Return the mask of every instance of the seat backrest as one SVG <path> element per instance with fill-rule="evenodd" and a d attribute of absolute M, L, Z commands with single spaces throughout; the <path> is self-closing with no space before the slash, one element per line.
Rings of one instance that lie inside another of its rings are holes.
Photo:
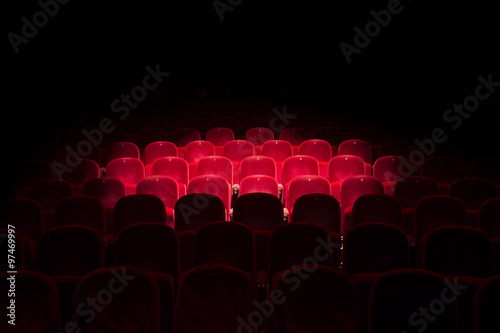
<path fill-rule="evenodd" d="M 463 226 L 442 226 L 434 229 L 425 235 L 421 240 L 420 248 L 421 252 L 421 264 L 424 269 L 444 275 L 453 275 L 472 276 L 482 278 L 487 278 L 491 276 L 493 272 L 493 250 L 491 242 L 488 236 L 483 232 L 474 228 Z"/>
<path fill-rule="evenodd" d="M 229 128 L 219 127 L 209 129 L 206 133 L 206 140 L 211 142 L 215 146 L 222 146 L 227 142 L 234 140 L 235 138 L 233 131 Z"/>
<path fill-rule="evenodd" d="M 189 167 L 187 161 L 182 158 L 178 157 L 163 157 L 156 160 L 153 164 L 151 176 L 160 175 L 169 176 L 175 179 L 179 183 L 183 184 L 187 186 L 189 179 Z"/>
<path fill-rule="evenodd" d="M 196 175 L 199 176 L 217 175 L 223 177 L 231 186 L 233 183 L 233 165 L 231 161 L 227 157 L 221 156 L 207 156 L 209 157 L 204 157 L 199 160 L 196 169 Z M 194 178 L 189 181 L 192 182 Z"/>
<path fill-rule="evenodd" d="M 332 152 L 331 145 L 327 141 L 319 139 L 312 139 L 304 141 L 300 144 L 299 149 L 299 155 L 308 155 L 314 157 L 318 161 L 325 162 L 329 162 L 332 156 Z"/>
<path fill-rule="evenodd" d="M 113 209 L 115 205 L 118 200 L 126 195 L 125 184 L 119 179 L 108 177 L 104 178 L 99 178 L 91 180 L 85 183 L 82 192 L 85 195 L 89 195 L 98 198 L 106 209 Z"/>
<path fill-rule="evenodd" d="M 438 183 L 443 183 L 448 184 L 452 183 L 456 179 L 462 177 L 462 169 L 459 161 L 451 157 L 443 156 L 433 156 L 425 159 L 420 168 L 420 176 L 428 177 L 432 179 Z"/>
<path fill-rule="evenodd" d="M 262 175 L 256 175 L 252 176 L 249 176 L 240 181 L 239 196 L 249 193 L 268 193 L 273 195 L 279 198 L 279 189 L 277 181 L 273 177 Z"/>
<path fill-rule="evenodd" d="M 460 178 L 452 182 L 449 189 L 449 195 L 455 197 L 459 198 L 464 204 L 467 210 L 478 210 L 483 202 L 496 197 L 496 191 L 495 187 L 493 183 L 487 180 L 478 178 Z"/>
<path fill-rule="evenodd" d="M 137 145 L 131 142 L 116 142 L 107 146 L 106 153 L 106 164 L 108 165 L 113 160 L 117 158 L 126 158 L 124 157 L 139 159 L 140 157 L 140 151 Z"/>
<path fill-rule="evenodd" d="M 203 225 L 210 222 L 222 221 L 226 218 L 224 202 L 216 195 L 205 193 L 192 193 L 181 197 L 177 200 L 174 211 L 175 221 L 175 231 L 180 232 L 186 230 L 197 230 Z"/>
<path fill-rule="evenodd" d="M 187 144 L 185 148 L 185 160 L 189 163 L 195 163 L 204 157 L 211 156 L 215 156 L 215 148 L 213 143 L 209 141 L 199 140 L 195 140 L 197 141 L 192 141 Z"/>
<path fill-rule="evenodd" d="M 272 230 L 283 223 L 283 206 L 280 199 L 273 195 L 266 193 L 247 193 L 249 194 L 240 195 L 235 202 L 233 210 L 233 220 L 244 224 L 248 226 L 253 230 Z"/>
<path fill-rule="evenodd" d="M 0 322 L 0 330 L 3 332 L 31 332 L 35 333 L 52 332 L 60 332 L 61 311 L 60 296 L 56 283 L 50 278 L 41 273 L 26 270 L 24 271 L 18 271 L 15 275 L 15 280 L 11 279 L 12 275 L 5 272 L 0 273 L 0 286 L 6 291 L 6 295 L 0 299 L 0 306 L 4 309 L 12 308 L 10 301 L 14 299 L 7 296 L 7 292 L 11 287 L 14 280 L 15 282 L 15 306 L 19 310 L 15 312 L 15 320 L 9 323 L 11 320 L 9 316 Z"/>
<path fill-rule="evenodd" d="M 213 263 L 217 263 L 238 268 L 248 273 L 253 277 L 255 273 L 255 250 L 254 237 L 250 228 L 244 224 L 235 222 L 213 222 L 204 225 L 199 229 L 196 235 L 195 246 L 195 264 L 198 266 Z"/>
<path fill-rule="evenodd" d="M 484 232 L 491 238 L 496 237 L 500 237 L 500 198 L 496 198 L 485 201 L 480 207 L 479 220 L 479 228 Z"/>
<path fill-rule="evenodd" d="M 119 179 L 126 184 L 137 184 L 145 175 L 144 165 L 141 160 L 135 158 L 125 157 L 123 158 L 116 158 L 111 161 L 108 165 L 106 169 L 106 176 Z"/>
<path fill-rule="evenodd" d="M 32 239 L 36 245 L 37 243 L 44 229 L 43 229 L 42 206 L 38 201 L 30 198 L 8 198 L 0 201 L 0 229 L 8 229 L 8 224 L 15 226 L 16 234 L 22 237 L 26 237 Z"/>
<path fill-rule="evenodd" d="M 244 158 L 255 155 L 255 151 L 254 146 L 250 141 L 244 140 L 231 140 L 233 141 L 226 142 L 223 147 L 223 156 L 227 157 L 232 161 L 242 161 Z"/>
<path fill-rule="evenodd" d="M 73 189 L 70 183 L 66 181 L 62 180 L 50 179 L 52 180 L 42 180 L 35 183 L 31 185 L 29 190 L 28 197 L 34 199 L 40 203 L 44 210 L 55 210 L 59 202 L 63 199 L 69 197 L 73 195 Z"/>
<path fill-rule="evenodd" d="M 466 225 L 466 210 L 464 204 L 458 199 L 453 197 L 441 195 L 434 195 L 422 198 L 417 204 L 416 208 L 415 225 L 415 236 L 417 241 L 430 231 L 440 226 L 453 225 Z"/>
<path fill-rule="evenodd" d="M 353 333 L 357 332 L 358 320 L 358 297 L 356 289 L 345 273 L 333 268 L 325 266 L 319 266 L 300 265 L 295 268 L 286 270 L 277 279 L 271 291 L 272 295 L 278 294 L 283 295 L 282 299 L 287 301 L 282 304 L 274 304 L 275 309 L 268 320 L 266 326 L 269 331 L 276 332 L 340 332 Z"/>
<path fill-rule="evenodd" d="M 84 195 L 79 195 L 66 198 L 60 201 L 55 212 L 55 226 L 72 225 L 82 225 L 91 227 L 100 233 L 103 238 L 106 234 L 104 219 L 104 207 L 100 200 L 92 196 Z"/>
<path fill-rule="evenodd" d="M 293 208 L 296 200 L 301 196 L 307 194 L 314 193 L 325 194 L 330 195 L 330 185 L 327 179 L 321 176 L 309 175 L 311 176 L 299 176 L 295 177 L 291 180 L 289 184 L 287 200 L 286 204 L 288 209 L 293 213 Z"/>
<path fill-rule="evenodd" d="M 264 144 L 262 143 L 269 141 L 274 140 L 274 134 L 272 130 L 268 128 L 264 127 L 255 127 L 247 130 L 246 135 L 246 140 L 250 141 L 254 146 L 260 146 Z"/>
<path fill-rule="evenodd" d="M 433 333 L 452 332 L 457 332 L 457 322 L 456 297 L 452 285 L 441 276 L 435 273 L 416 269 L 397 269 L 382 274 L 373 284 L 370 292 L 368 313 L 370 332 L 374 333 L 399 332 L 403 331 L 414 332 L 417 326 L 420 330 Z M 432 316 L 432 322 L 417 312 L 419 308 L 427 309 L 432 308 L 429 312 L 440 315 Z"/>
<path fill-rule="evenodd" d="M 84 332 L 122 332 L 155 333 L 160 332 L 160 291 L 155 280 L 146 273 L 138 268 L 129 265 L 123 266 L 108 267 L 94 271 L 83 279 L 76 288 L 74 296 L 74 313 L 73 322 Z M 105 311 L 79 311 L 76 309 L 82 309 L 84 305 L 88 304 L 88 299 L 96 299 L 98 309 L 105 307 Z"/>
<path fill-rule="evenodd" d="M 153 164 L 158 158 L 165 157 L 178 157 L 178 152 L 177 148 L 174 143 L 166 141 L 157 141 L 151 143 L 146 146 L 145 152 L 146 164 Z"/>
<path fill-rule="evenodd" d="M 332 196 L 328 194 L 314 193 L 304 194 L 297 198 L 294 204 L 293 213 L 291 217 L 291 222 L 305 222 L 318 225 L 329 231 L 340 233 L 341 231 L 341 215 L 340 206 L 337 200 Z"/>
<path fill-rule="evenodd" d="M 352 210 L 352 215 L 353 225 L 374 222 L 386 223 L 398 227 L 402 227 L 402 214 L 401 207 L 397 199 L 392 196 L 385 194 L 367 194 L 359 197 L 354 203 Z"/>
<path fill-rule="evenodd" d="M 346 140 L 341 143 L 338 148 L 338 155 L 354 155 L 362 158 L 365 163 L 372 164 L 372 152 L 370 144 L 367 141 L 355 139 L 349 139 L 351 140 Z"/>
<path fill-rule="evenodd" d="M 306 130 L 305 130 L 301 128 L 294 127 L 290 127 L 282 130 L 279 134 L 279 138 L 280 140 L 284 140 L 289 142 L 294 146 L 300 146 L 300 144 L 304 141 L 308 139 Z"/>
<path fill-rule="evenodd" d="M 380 180 L 375 177 L 371 176 L 352 176 L 347 178 L 341 183 L 340 194 L 340 201 L 342 209 L 353 207 L 356 200 L 363 195 L 368 194 L 383 194 L 384 190 L 383 185 Z"/>
<path fill-rule="evenodd" d="M 161 199 L 166 207 L 170 208 L 174 208 L 177 200 L 179 196 L 179 191 L 177 182 L 174 178 L 167 176 L 162 176 L 158 175 L 156 176 L 146 177 L 139 181 L 136 188 L 136 194 L 150 194 L 155 196 Z"/>
<path fill-rule="evenodd" d="M 49 276 L 60 275 L 74 275 L 83 276 L 96 269 L 103 267 L 103 244 L 101 236 L 97 230 L 87 226 L 62 226 L 53 228 L 47 231 L 42 235 L 38 244 L 38 249 L 36 263 L 37 270 Z"/>
<path fill-rule="evenodd" d="M 352 155 L 341 155 L 333 157 L 329 162 L 328 171 L 328 178 L 330 182 L 335 182 L 342 181 L 350 176 L 363 175 L 365 174 L 365 168 L 364 161 L 360 157 Z"/>
<path fill-rule="evenodd" d="M 114 209 L 114 231 L 115 235 L 128 226 L 135 224 L 147 222 L 154 222 L 162 224 L 166 224 L 166 216 L 165 205 L 161 199 L 151 194 L 135 194 L 131 195 L 128 195 L 118 200 Z"/>
<path fill-rule="evenodd" d="M 394 193 L 393 192 L 394 197 L 398 199 L 403 209 L 408 208 L 415 208 L 419 200 L 426 196 L 435 195 L 439 195 L 439 188 L 437 183 L 433 180 L 429 178 L 418 176 L 411 176 L 400 180 L 396 183 Z"/>
<path fill-rule="evenodd" d="M 173 333 L 196 332 L 205 332 L 209 333 L 241 331 L 239 318 L 246 321 L 250 313 L 255 309 L 252 303 L 256 298 L 252 281 L 250 274 L 234 267 L 218 264 L 207 264 L 193 269 L 183 275 L 180 280 L 177 300 L 175 308 L 175 313 Z"/>
<path fill-rule="evenodd" d="M 405 160 L 405 158 L 392 155 L 390 156 L 384 156 L 380 157 L 374 162 L 373 167 L 373 175 L 383 182 L 396 182 L 400 180 L 404 177 L 404 174 L 401 174 L 400 167 L 402 160 Z"/>
<path fill-rule="evenodd" d="M 250 156 L 245 158 L 241 161 L 240 168 L 240 183 L 246 176 L 257 175 L 263 175 L 270 176 L 276 179 L 276 163 L 271 157 L 265 156 Z"/>
<path fill-rule="evenodd" d="M 200 140 L 201 140 L 201 136 L 200 132 L 196 129 L 192 128 L 180 128 L 175 130 L 172 134 L 172 139 L 174 144 L 178 147 L 186 147 L 188 143 L 193 141 Z"/>
<path fill-rule="evenodd" d="M 177 235 L 173 229 L 165 225 L 157 223 L 144 223 L 129 226 L 123 229 L 116 238 L 115 243 L 115 263 L 118 265 L 132 265 L 147 271 L 152 272 L 167 273 L 172 275 L 176 282 L 178 277 L 178 242 Z"/>
<path fill-rule="evenodd" d="M 73 185 L 83 185 L 88 181 L 92 179 L 100 177 L 100 168 L 98 164 L 94 160 L 88 159 L 78 159 L 73 161 L 76 165 L 69 170 L 61 174 L 62 179 L 67 181 Z"/>
<path fill-rule="evenodd" d="M 261 155 L 267 156 L 272 158 L 276 162 L 280 162 L 284 161 L 288 157 L 293 156 L 293 146 L 288 141 L 280 140 L 271 140 L 263 143 L 261 150 Z"/>
<path fill-rule="evenodd" d="M 314 157 L 305 155 L 296 155 L 286 158 L 283 162 L 283 184 L 285 185 L 289 183 L 293 179 L 298 176 L 306 176 L 319 175 L 319 166 L 318 162 Z"/>
<path fill-rule="evenodd" d="M 399 268 L 409 268 L 409 248 L 407 238 L 403 230 L 392 225 L 381 223 L 365 223 L 365 224 L 354 226 L 344 235 L 343 254 L 344 270 L 348 276 L 361 273 L 380 273 Z"/>

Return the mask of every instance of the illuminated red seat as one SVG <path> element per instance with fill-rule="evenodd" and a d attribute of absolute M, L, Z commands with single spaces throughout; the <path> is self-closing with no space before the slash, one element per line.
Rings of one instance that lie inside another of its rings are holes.
<path fill-rule="evenodd" d="M 361 158 L 357 156 L 351 155 L 341 155 L 333 157 L 329 162 L 328 169 L 328 179 L 331 184 L 331 194 L 340 202 L 340 188 L 342 181 L 351 176 L 365 175 L 365 164 Z"/>
<path fill-rule="evenodd" d="M 332 150 L 331 146 L 327 141 L 318 139 L 314 139 L 310 140 L 307 140 L 301 143 L 299 147 L 299 155 L 308 155 L 313 157 L 317 160 L 319 165 L 320 171 L 319 175 L 324 177 L 328 177 L 328 164 L 332 156 Z"/>
<path fill-rule="evenodd" d="M 223 149 L 223 155 L 231 160 L 233 165 L 233 184 L 239 184 L 239 180 L 240 166 L 242 160 L 247 157 L 255 155 L 255 150 L 253 145 L 250 141 L 242 140 L 233 140 L 224 144 Z"/>
<path fill-rule="evenodd" d="M 186 145 L 184 155 L 185 160 L 188 162 L 189 168 L 189 175 L 190 179 L 196 176 L 196 172 L 198 161 L 204 157 L 215 156 L 215 148 L 212 142 L 201 140 L 195 140 L 197 141 L 192 141 Z"/>
<path fill-rule="evenodd" d="M 135 194 L 136 186 L 139 181 L 144 178 L 145 174 L 144 168 L 144 164 L 140 160 L 135 158 L 126 157 L 124 158 L 117 158 L 111 161 L 108 165 L 106 169 L 106 177 L 115 178 L 121 180 L 125 184 L 126 190 L 127 195 Z"/>
<path fill-rule="evenodd" d="M 153 163 L 153 165 L 151 174 L 152 176 L 159 175 L 167 176 L 171 177 L 177 181 L 179 189 L 179 197 L 185 195 L 187 190 L 187 185 L 189 182 L 189 169 L 188 162 L 182 158 L 178 157 L 164 157 L 157 160 Z"/>

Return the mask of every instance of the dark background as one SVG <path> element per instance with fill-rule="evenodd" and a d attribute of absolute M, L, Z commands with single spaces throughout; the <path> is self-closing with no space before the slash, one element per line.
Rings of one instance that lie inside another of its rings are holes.
<path fill-rule="evenodd" d="M 161 69 L 172 73 L 161 87 L 177 92 L 207 85 L 214 87 L 207 95 L 221 97 L 241 95 L 273 99 L 284 105 L 300 98 L 321 103 L 323 107 L 297 110 L 297 112 L 329 114 L 332 104 L 354 104 L 367 118 L 379 121 L 396 117 L 400 124 L 413 127 L 424 133 L 438 125 L 444 111 L 473 92 L 478 76 L 493 73 L 493 78 L 500 81 L 498 68 L 500 20 L 495 2 L 489 1 L 440 2 L 425 0 L 401 1 L 403 9 L 379 35 L 348 64 L 338 45 L 343 41 L 353 45 L 354 26 L 362 28 L 372 19 L 369 11 L 387 9 L 387 1 L 278 1 L 244 0 L 230 12 L 224 12 L 225 20 L 221 22 L 211 1 L 73 1 L 60 6 L 58 14 L 15 54 L 6 36 L 8 32 L 20 33 L 23 15 L 31 21 L 33 14 L 40 10 L 38 2 L 32 1 L 9 1 L 3 10 L 5 79 L 2 132 L 10 142 L 28 142 L 34 138 L 52 140 L 58 131 L 79 121 L 97 121 L 104 116 L 94 106 L 106 105 L 141 82 L 147 65 L 153 67 L 159 63 Z M 475 114 L 460 130 L 465 133 L 481 133 L 481 124 L 494 120 L 485 114 L 495 108 L 484 107 L 485 112 Z M 408 91 L 422 93 L 425 98 L 402 98 Z M 488 103 L 498 100 L 498 93 Z M 332 119 L 340 115 L 331 111 Z M 5 134 L 12 128 L 16 133 Z"/>

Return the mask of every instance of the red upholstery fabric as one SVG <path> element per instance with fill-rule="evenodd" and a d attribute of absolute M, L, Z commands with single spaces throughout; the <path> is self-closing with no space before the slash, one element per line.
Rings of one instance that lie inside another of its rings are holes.
<path fill-rule="evenodd" d="M 253 176 L 248 176 L 242 180 L 241 179 L 239 190 L 239 196 L 241 196 L 250 193 L 267 193 L 275 196 L 279 198 L 280 194 L 279 187 L 277 181 L 273 177 L 262 175 L 251 175 Z"/>
<path fill-rule="evenodd" d="M 116 203 L 114 211 L 114 234 L 116 235 L 126 227 L 135 224 L 147 222 L 153 222 L 162 224 L 166 224 L 166 213 L 165 206 L 160 198 L 150 194 L 135 194 L 133 195 L 129 195 L 122 198 Z"/>
<path fill-rule="evenodd" d="M 259 175 L 264 175 L 272 177 L 277 179 L 276 163 L 271 157 L 265 156 L 250 156 L 243 159 L 240 164 L 240 183 L 246 176 Z"/>
<path fill-rule="evenodd" d="M 249 193 L 240 196 L 235 202 L 233 210 L 233 220 L 244 224 L 248 226 L 253 230 L 272 230 L 283 223 L 283 206 L 279 198 L 274 195 L 266 193 Z"/>
<path fill-rule="evenodd" d="M 226 219 L 229 220 L 229 213 L 231 205 L 231 197 L 232 193 L 230 183 L 224 177 L 217 175 L 210 175 L 198 176 L 194 177 L 190 182 L 188 186 L 187 193 L 190 194 L 197 193 L 201 193 L 212 194 L 220 198 L 224 204 L 226 211 Z"/>
<path fill-rule="evenodd" d="M 113 160 L 117 158 L 131 158 L 140 159 L 140 151 L 137 145 L 131 142 L 116 142 L 107 146 L 106 153 L 106 166 Z"/>
<path fill-rule="evenodd" d="M 340 233 L 341 229 L 341 212 L 339 202 L 332 196 L 327 194 L 311 193 L 309 194 L 304 194 L 297 198 L 295 202 L 291 218 L 291 222 L 306 222 L 318 225 L 329 231 Z"/>

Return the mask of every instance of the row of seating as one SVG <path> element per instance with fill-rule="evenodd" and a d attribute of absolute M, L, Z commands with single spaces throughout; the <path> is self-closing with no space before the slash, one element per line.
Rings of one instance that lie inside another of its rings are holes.
<path fill-rule="evenodd" d="M 205 303 L 209 299 L 221 297 L 225 306 L 239 306 L 238 297 L 244 291 L 252 290 L 254 300 L 256 283 L 262 283 L 255 274 L 254 265 L 256 247 L 254 237 L 248 227 L 238 223 L 219 222 L 207 224 L 196 233 L 194 247 L 195 267 L 179 277 L 178 270 L 177 244 L 178 240 L 171 228 L 157 223 L 147 223 L 130 226 L 121 232 L 115 244 L 114 265 L 130 264 L 142 268 L 156 282 L 159 289 L 155 294 L 161 305 L 162 331 L 168 331 L 172 327 L 173 303 L 177 294 L 176 319 L 180 309 L 184 306 L 209 313 L 212 305 Z M 332 316 L 343 310 L 337 308 L 335 312 L 329 305 L 338 298 L 339 292 L 353 290 L 344 285 L 337 291 L 337 284 L 325 278 L 315 279 L 311 274 L 318 269 L 318 264 L 332 268 L 320 269 L 335 273 L 340 256 L 336 251 L 340 245 L 328 232 L 317 226 L 301 223 L 283 225 L 272 232 L 269 247 L 269 264 L 270 288 L 265 294 L 268 301 L 276 298 L 273 287 L 286 293 L 285 308 L 303 305 L 311 308 L 312 312 L 289 313 L 292 323 L 304 318 L 303 328 L 314 328 L 315 321 L 319 320 L 330 329 L 337 327 L 325 315 Z M 482 233 L 471 228 L 454 226 L 438 228 L 426 237 L 421 258 L 422 268 L 441 275 L 441 296 L 445 285 L 453 284 L 450 293 L 456 292 L 460 324 L 467 328 L 462 332 L 472 332 L 472 314 L 474 294 L 491 274 L 491 245 Z M 380 275 L 387 275 L 386 270 L 399 269 L 408 272 L 408 245 L 406 237 L 400 229 L 387 224 L 369 223 L 353 228 L 344 239 L 344 273 L 336 273 L 350 278 L 358 292 L 348 293 L 347 301 L 356 306 L 351 319 L 354 326 L 347 332 L 355 332 L 358 324 L 366 327 L 358 332 L 366 332 L 371 318 L 367 301 L 373 296 L 373 286 Z M 110 272 L 114 268 L 103 269 L 103 252 L 99 234 L 90 228 L 81 226 L 69 226 L 52 229 L 40 243 L 36 269 L 53 279 L 61 293 L 61 300 L 65 320 L 69 320 L 73 311 L 73 292 L 87 282 L 86 278 L 104 271 Z M 199 287 L 185 285 L 186 280 L 214 263 L 231 266 L 228 271 L 241 271 L 247 281 L 244 285 L 222 278 L 226 273 L 211 269 L 207 275 L 193 277 Z M 400 301 L 411 303 L 421 292 L 417 282 L 406 275 L 407 283 L 405 288 L 396 291 L 405 295 Z M 305 280 L 313 281 L 318 288 L 314 294 L 300 289 Z M 227 318 L 219 323 L 212 314 L 206 318 L 208 327 L 217 323 L 226 327 L 232 323 Z M 183 318 L 184 325 L 193 325 L 192 312 L 182 314 L 191 318 Z M 492 297 L 489 305 L 498 307 L 498 297 Z M 315 314 L 320 317 L 312 320 L 304 319 Z M 273 314 L 270 325 L 276 325 L 276 319 Z M 492 322 L 497 317 L 489 315 L 488 319 Z M 231 292 L 224 288 L 230 286 L 235 287 Z M 95 293 L 104 288 L 96 286 Z M 450 325 L 440 331 L 449 331 Z M 318 311 L 325 306 L 328 311 Z M 210 290 L 216 294 L 209 297 Z M 262 321 L 253 325 L 261 326 Z M 419 306 L 425 305 L 436 297 Z M 301 302 L 295 304 L 294 299 Z"/>
<path fill-rule="evenodd" d="M 108 332 L 133 328 L 134 332 L 152 333 L 169 332 L 254 332 L 263 326 L 266 333 L 281 332 L 391 332 L 424 330 L 428 332 L 497 332 L 500 326 L 499 316 L 500 277 L 496 276 L 479 282 L 472 291 L 470 286 L 444 276 L 423 270 L 411 269 L 399 269 L 362 279 L 350 279 L 340 271 L 328 267 L 300 265 L 283 273 L 272 288 L 271 297 L 266 301 L 257 302 L 255 292 L 247 274 L 235 268 L 223 265 L 211 264 L 199 267 L 183 276 L 176 300 L 170 299 L 167 310 L 162 304 L 159 285 L 146 272 L 133 266 L 119 266 L 96 270 L 86 276 L 79 284 L 74 294 L 74 315 L 71 321 L 60 323 L 61 307 L 58 288 L 52 279 L 38 272 L 24 271 L 16 273 L 16 284 L 19 291 L 16 298 L 17 307 L 25 311 L 17 311 L 16 326 L 9 326 L 6 319 L 0 323 L 3 332 L 66 332 L 79 329 L 86 332 Z M 5 291 L 9 289 L 8 274 L 0 274 L 0 283 Z M 170 310 L 168 327 L 161 327 L 161 316 Z M 7 296 L 0 300 L 1 305 L 4 309 L 9 306 Z M 32 313 L 43 314 L 35 317 Z"/>

